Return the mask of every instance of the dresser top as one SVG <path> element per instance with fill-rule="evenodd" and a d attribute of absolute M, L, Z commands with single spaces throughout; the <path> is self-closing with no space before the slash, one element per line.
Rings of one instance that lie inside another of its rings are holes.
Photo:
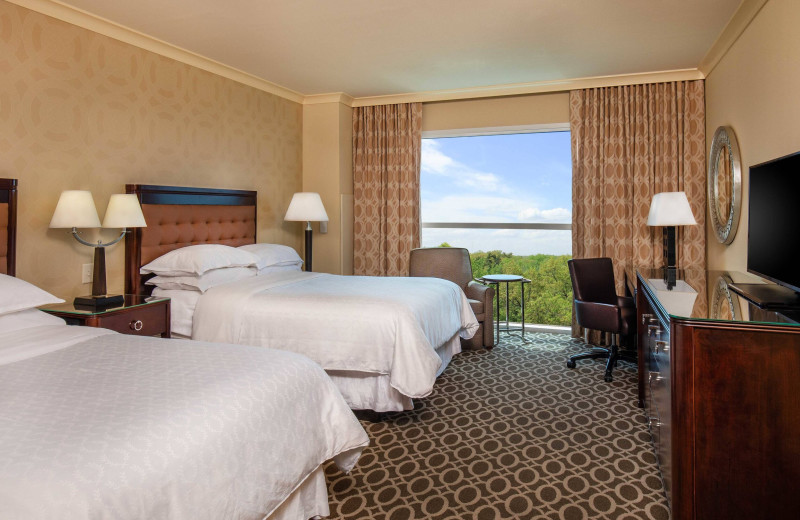
<path fill-rule="evenodd" d="M 646 291 L 652 298 L 661 311 L 674 318 L 700 320 L 710 320 L 728 322 L 779 324 L 800 327 L 800 309 L 780 311 L 761 309 L 730 288 L 730 284 L 772 284 L 767 281 L 752 274 L 733 271 L 718 271 L 695 269 L 670 269 L 636 268 L 626 273 L 630 281 L 639 279 Z"/>

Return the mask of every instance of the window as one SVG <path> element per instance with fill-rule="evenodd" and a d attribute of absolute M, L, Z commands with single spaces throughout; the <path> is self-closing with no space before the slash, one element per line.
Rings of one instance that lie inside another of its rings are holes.
<path fill-rule="evenodd" d="M 567 325 L 571 322 L 572 293 L 566 261 L 571 257 L 571 166 L 570 135 L 568 131 L 541 132 L 443 137 L 425 137 L 422 142 L 421 187 L 422 247 L 446 245 L 470 249 L 475 277 L 493 273 L 519 274 L 533 281 L 526 288 L 526 322 L 553 325 Z M 510 321 L 521 321 L 519 284 L 513 284 L 510 306 Z"/>

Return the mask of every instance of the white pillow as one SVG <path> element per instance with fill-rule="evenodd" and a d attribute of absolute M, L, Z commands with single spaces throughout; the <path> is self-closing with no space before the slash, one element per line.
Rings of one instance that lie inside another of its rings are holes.
<path fill-rule="evenodd" d="M 278 265 L 268 266 L 264 268 L 258 270 L 258 275 L 265 275 L 270 274 L 275 272 L 296 271 L 302 271 L 301 264 L 297 263 L 296 264 L 284 265 Z"/>
<path fill-rule="evenodd" d="M 255 254 L 234 247 L 218 244 L 204 244 L 200 245 L 189 246 L 171 251 L 140 268 L 140 274 L 154 274 L 168 276 L 201 275 L 209 270 L 230 267 L 255 267 L 259 259 Z"/>
<path fill-rule="evenodd" d="M 256 276 L 256 269 L 252 267 L 234 267 L 228 268 L 212 269 L 200 275 L 174 276 L 157 276 L 146 281 L 146 285 L 153 285 L 165 290 L 183 290 L 198 291 L 202 293 L 215 286 L 247 278 Z"/>
<path fill-rule="evenodd" d="M 256 255 L 259 259 L 257 263 L 258 270 L 265 267 L 277 265 L 291 265 L 298 264 L 302 265 L 303 261 L 295 250 L 288 246 L 278 244 L 259 243 L 240 246 L 238 249 L 250 252 Z"/>
<path fill-rule="evenodd" d="M 42 311 L 38 309 L 33 308 L 1 315 L 0 316 L 0 334 L 15 331 L 41 326 L 66 325 L 65 320 Z"/>
<path fill-rule="evenodd" d="M 16 312 L 22 310 L 34 308 L 41 305 L 57 303 L 62 303 L 65 301 L 58 298 L 21 279 L 6 275 L 0 273 L 0 315 Z"/>

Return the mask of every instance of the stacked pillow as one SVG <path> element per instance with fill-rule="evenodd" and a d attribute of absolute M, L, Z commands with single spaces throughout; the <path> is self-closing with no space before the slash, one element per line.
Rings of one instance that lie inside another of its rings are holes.
<path fill-rule="evenodd" d="M 263 243 L 241 245 L 238 249 L 252 253 L 258 257 L 257 267 L 259 276 L 260 275 L 283 271 L 301 271 L 303 262 L 299 255 L 293 248 L 284 245 Z"/>
<path fill-rule="evenodd" d="M 140 268 L 140 274 L 155 274 L 156 276 L 148 280 L 146 284 L 169 290 L 189 290 L 203 293 L 215 286 L 255 276 L 258 257 L 252 253 L 233 247 L 217 244 L 206 244 L 185 247 L 171 251 Z"/>

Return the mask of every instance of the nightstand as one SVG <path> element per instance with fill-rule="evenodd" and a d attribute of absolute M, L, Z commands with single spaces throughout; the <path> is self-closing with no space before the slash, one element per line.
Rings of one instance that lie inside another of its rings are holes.
<path fill-rule="evenodd" d="M 170 338 L 170 299 L 150 296 L 132 295 L 125 295 L 124 304 L 107 308 L 77 307 L 71 303 L 41 306 L 40 310 L 62 318 L 70 325 L 76 325 L 106 328 L 125 334 L 148 336 L 159 335 L 164 338 Z"/>

